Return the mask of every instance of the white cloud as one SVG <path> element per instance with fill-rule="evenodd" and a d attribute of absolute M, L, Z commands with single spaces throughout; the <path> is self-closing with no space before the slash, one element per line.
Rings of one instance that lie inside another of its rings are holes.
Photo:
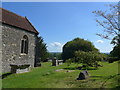
<path fill-rule="evenodd" d="M 100 43 L 104 43 L 104 41 L 102 40 L 98 40 L 95 42 Z"/>
<path fill-rule="evenodd" d="M 58 42 L 54 42 L 49 45 L 56 47 L 61 47 L 62 45 L 62 44 Z"/>
<path fill-rule="evenodd" d="M 62 52 L 62 50 L 63 44 L 62 44 L 59 42 L 52 42 L 54 43 L 50 43 L 48 46 L 48 50 L 51 52 Z"/>

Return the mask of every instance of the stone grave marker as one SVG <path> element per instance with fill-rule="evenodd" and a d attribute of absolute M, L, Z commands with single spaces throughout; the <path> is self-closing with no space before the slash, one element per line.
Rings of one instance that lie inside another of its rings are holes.
<path fill-rule="evenodd" d="M 87 71 L 86 70 L 81 72 L 80 71 L 79 78 L 78 76 L 77 80 L 83 80 L 89 78 L 89 75 Z"/>
<path fill-rule="evenodd" d="M 58 66 L 58 61 L 55 56 L 53 60 L 52 58 L 52 66 Z"/>

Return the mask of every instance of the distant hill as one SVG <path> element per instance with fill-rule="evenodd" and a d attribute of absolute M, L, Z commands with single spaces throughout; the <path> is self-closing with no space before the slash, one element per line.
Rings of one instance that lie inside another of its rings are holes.
<path fill-rule="evenodd" d="M 108 52 L 102 52 L 100 53 L 107 54 L 111 54 Z"/>
<path fill-rule="evenodd" d="M 62 59 L 61 54 L 63 53 L 61 52 L 49 52 L 49 58 L 53 58 L 56 57 L 58 59 Z"/>
<path fill-rule="evenodd" d="M 51 53 L 63 53 L 61 52 L 48 52 Z"/>

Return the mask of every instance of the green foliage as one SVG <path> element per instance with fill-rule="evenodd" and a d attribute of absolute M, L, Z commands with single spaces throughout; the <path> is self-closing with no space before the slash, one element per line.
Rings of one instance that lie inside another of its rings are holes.
<path fill-rule="evenodd" d="M 109 63 L 114 63 L 112 62 L 117 61 L 120 60 L 116 57 L 108 57 L 107 60 Z"/>
<path fill-rule="evenodd" d="M 37 58 L 39 58 L 39 61 L 44 61 L 48 58 L 49 54 L 48 53 L 46 44 L 45 44 L 43 39 L 40 35 L 40 37 L 38 37 L 37 45 L 36 50 L 37 48 Z"/>
<path fill-rule="evenodd" d="M 78 38 L 76 38 L 73 40 L 68 42 L 63 46 L 63 50 L 62 57 L 64 61 L 65 61 L 70 58 L 73 58 L 74 57 L 74 53 L 75 51 L 79 51 L 79 50 L 87 52 L 92 51 L 98 52 L 98 48 L 97 50 L 92 43 L 90 41 Z"/>
<path fill-rule="evenodd" d="M 116 45 L 110 53 L 111 56 L 114 57 L 118 57 L 120 60 L 120 44 L 118 45 Z"/>
<path fill-rule="evenodd" d="M 85 64 L 87 66 L 95 66 L 97 69 L 98 65 L 98 62 L 103 60 L 107 57 L 103 54 L 94 52 L 88 52 L 80 51 L 76 51 L 75 54 L 75 62 Z"/>
<path fill-rule="evenodd" d="M 67 66 L 71 66 L 70 65 L 74 60 L 74 58 L 70 58 L 66 60 Z"/>
<path fill-rule="evenodd" d="M 111 44 L 118 45 L 120 44 L 120 34 L 119 34 L 113 38 L 111 42 Z"/>
<path fill-rule="evenodd" d="M 56 52 L 51 53 L 53 52 L 49 52 L 49 58 L 53 59 L 55 57 L 60 60 L 62 59 L 61 54 L 62 53 Z"/>

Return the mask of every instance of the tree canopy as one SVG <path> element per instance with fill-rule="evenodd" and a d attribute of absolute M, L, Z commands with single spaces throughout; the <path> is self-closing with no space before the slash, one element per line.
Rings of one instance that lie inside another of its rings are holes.
<path fill-rule="evenodd" d="M 120 45 L 116 45 L 110 53 L 112 57 L 116 57 L 120 59 Z"/>
<path fill-rule="evenodd" d="M 91 51 L 98 52 L 98 49 L 94 47 L 94 46 L 90 41 L 79 38 L 75 38 L 75 39 L 66 43 L 63 47 L 62 57 L 65 62 L 67 59 L 75 57 L 74 53 L 76 52 L 74 51 L 83 51 L 87 52 Z"/>

